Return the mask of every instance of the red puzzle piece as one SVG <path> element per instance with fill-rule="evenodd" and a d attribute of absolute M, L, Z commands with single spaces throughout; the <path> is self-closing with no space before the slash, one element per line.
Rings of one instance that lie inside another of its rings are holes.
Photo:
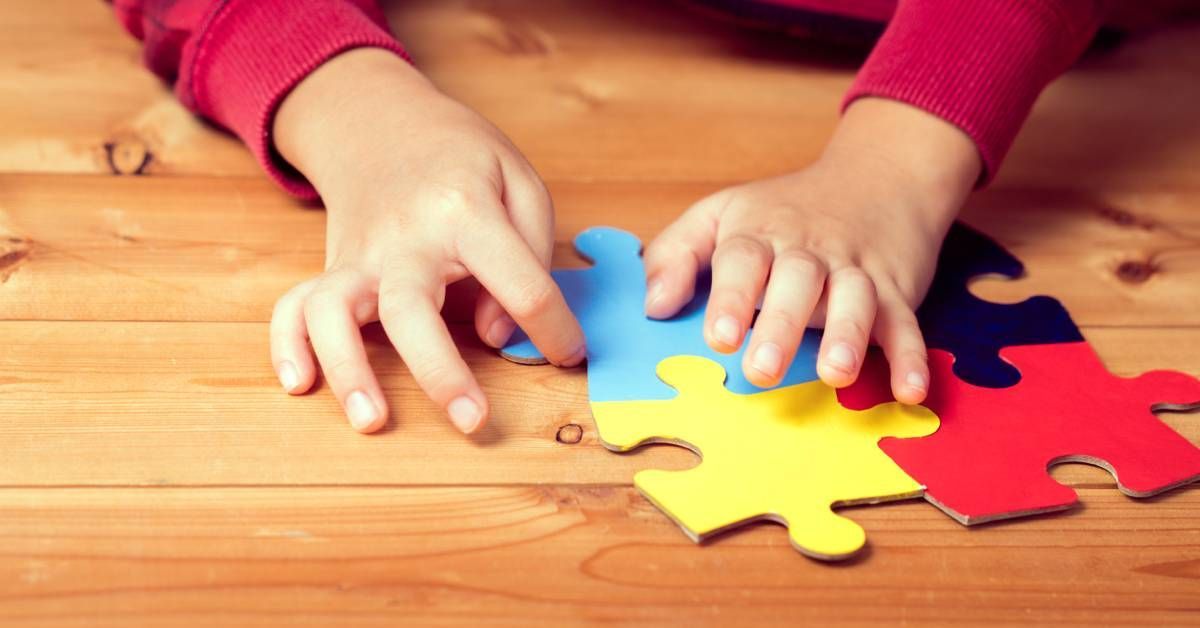
<path fill-rule="evenodd" d="M 1086 342 L 1058 344 L 1016 346 L 1002 349 L 1001 356 L 1020 370 L 1022 379 L 1015 387 L 1000 389 L 976 387 L 959 379 L 952 372 L 953 356 L 935 349 L 930 356 L 932 387 L 925 405 L 939 416 L 942 426 L 932 436 L 909 439 L 884 438 L 879 446 L 911 476 L 927 487 L 925 498 L 965 525 L 1069 508 L 1078 501 L 1075 491 L 1054 481 L 1047 473 L 1048 467 L 1061 462 L 1084 462 L 1104 468 L 1115 477 L 1122 493 L 1143 498 L 1200 479 L 1200 450 L 1153 415 L 1152 407 L 1200 401 L 1200 380 L 1179 372 L 1155 371 L 1131 379 L 1112 376 Z M 865 409 L 891 399 L 886 360 L 873 353 L 856 384 L 839 392 L 839 400 L 850 409 Z"/>

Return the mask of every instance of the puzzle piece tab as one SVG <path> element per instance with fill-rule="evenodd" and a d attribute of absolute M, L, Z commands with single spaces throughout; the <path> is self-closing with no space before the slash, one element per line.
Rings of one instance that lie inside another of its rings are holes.
<path fill-rule="evenodd" d="M 1131 379 L 1111 375 L 1086 342 L 1008 347 L 999 354 L 1021 371 L 1021 383 L 1006 389 L 981 388 L 962 381 L 952 373 L 952 356 L 942 351 L 930 352 L 931 388 L 925 405 L 939 415 L 941 426 L 933 436 L 911 439 L 884 438 L 879 447 L 926 488 L 925 498 L 965 525 L 1069 508 L 1078 501 L 1074 490 L 1051 479 L 1047 468 L 1061 462 L 1086 462 L 1110 471 L 1124 494 L 1144 498 L 1200 479 L 1200 450 L 1156 417 L 1150 409 L 1159 404 L 1200 402 L 1200 380 L 1178 372 L 1153 371 Z M 864 366 L 858 383 L 837 393 L 840 401 L 849 408 L 864 409 L 891 398 L 886 361 L 874 351 Z"/>
<path fill-rule="evenodd" d="M 1016 304 L 997 304 L 980 299 L 970 292 L 968 285 L 972 279 L 987 275 L 999 275 L 1015 279 L 1025 272 L 1022 263 L 988 237 L 960 223 L 955 223 L 944 242 L 933 283 L 917 314 L 927 346 L 932 349 L 944 349 L 955 356 L 954 371 L 961 379 L 978 386 L 997 388 L 1015 385 L 1020 378 L 1018 370 L 998 357 L 1000 348 L 1010 346 L 1083 341 L 1082 335 L 1060 302 L 1048 296 L 1035 296 Z"/>
<path fill-rule="evenodd" d="M 761 390 L 745 379 L 741 366 L 746 344 L 735 354 L 720 354 L 708 347 L 703 338 L 704 308 L 709 294 L 707 281 L 698 282 L 695 298 L 672 319 L 663 321 L 647 318 L 644 313 L 645 274 L 640 241 L 630 233 L 610 227 L 593 227 L 582 232 L 575 239 L 576 250 L 594 264 L 591 268 L 556 270 L 552 274 L 585 332 L 588 352 L 587 363 L 589 398 L 593 401 L 652 400 L 670 399 L 675 393 L 654 376 L 656 366 L 661 360 L 674 355 L 699 355 L 718 361 L 729 374 L 727 387 L 734 392 L 749 393 Z M 809 329 L 790 368 L 777 387 L 817 380 L 815 364 L 820 333 Z M 536 363 L 544 360 L 525 334 L 519 329 L 501 353 L 506 359 L 521 363 Z"/>
<path fill-rule="evenodd" d="M 871 503 L 920 496 L 921 486 L 882 453 L 876 444 L 882 436 L 921 436 L 934 432 L 939 420 L 925 408 L 894 403 L 878 405 L 864 412 L 850 411 L 838 404 L 834 390 L 818 381 L 746 395 L 732 393 L 722 386 L 726 373 L 716 362 L 695 356 L 676 356 L 659 363 L 658 373 L 662 380 L 679 391 L 675 399 L 654 401 L 592 402 L 592 409 L 601 441 L 611 450 L 626 451 L 648 443 L 672 443 L 692 449 L 703 457 L 698 466 L 682 471 L 643 470 L 635 476 L 635 486 L 697 541 L 754 520 L 768 519 L 787 524 L 792 545 L 808 556 L 830 560 L 849 557 L 863 546 L 866 534 L 856 523 L 831 511 L 832 506 Z"/>

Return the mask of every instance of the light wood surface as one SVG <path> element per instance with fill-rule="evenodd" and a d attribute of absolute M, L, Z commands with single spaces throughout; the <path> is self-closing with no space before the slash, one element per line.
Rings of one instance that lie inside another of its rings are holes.
<path fill-rule="evenodd" d="M 583 372 L 507 364 L 457 325 L 456 337 L 494 403 L 496 421 L 475 440 L 463 439 L 426 401 L 377 328 L 368 328 L 369 349 L 397 418 L 385 432 L 366 438 L 347 428 L 327 387 L 295 399 L 280 392 L 268 363 L 266 325 L 274 298 L 322 267 L 323 211 L 297 203 L 273 188 L 238 142 L 190 116 L 140 63 L 140 50 L 101 2 L 0 3 L 0 444 L 0 625 L 550 625 L 615 623 L 657 625 L 973 623 L 1197 625 L 1200 615 L 1200 489 L 1193 487 L 1141 502 L 1120 496 L 1107 473 L 1075 464 L 1054 468 L 1053 476 L 1079 490 L 1084 505 L 1068 513 L 966 530 L 921 501 L 851 510 L 869 535 L 869 551 L 851 563 L 829 567 L 796 554 L 777 525 L 757 525 L 697 548 L 630 487 L 634 470 L 694 465 L 693 454 L 668 446 L 617 456 L 600 448 L 587 411 Z M 576 265 L 569 238 L 588 224 L 614 224 L 649 238 L 691 202 L 727 184 L 796 168 L 815 156 L 836 121 L 837 103 L 862 54 L 746 31 L 657 2 L 515 0 L 503 2 L 425 0 L 389 6 L 392 22 L 420 65 L 441 85 L 494 120 L 527 153 L 551 186 L 559 213 L 556 262 Z M 1047 91 L 994 187 L 971 198 L 964 218 L 1008 245 L 1029 267 L 1022 281 L 979 281 L 977 293 L 1006 302 L 1045 292 L 1063 299 L 1112 371 L 1126 376 L 1162 367 L 1200 372 L 1200 24 L 1167 27 L 1090 57 Z M 1200 442 L 1200 415 L 1162 416 L 1193 442 Z"/>

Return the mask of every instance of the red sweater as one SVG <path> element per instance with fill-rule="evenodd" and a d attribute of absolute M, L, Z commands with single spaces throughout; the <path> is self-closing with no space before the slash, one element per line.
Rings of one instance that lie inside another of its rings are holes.
<path fill-rule="evenodd" d="M 1083 52 L 1101 23 L 1106 0 L 740 0 L 704 0 L 709 4 L 768 20 L 801 14 L 830 16 L 853 23 L 887 22 L 886 28 L 843 101 L 843 106 L 862 96 L 881 96 L 913 104 L 961 128 L 974 140 L 984 163 L 984 182 L 993 176 L 1041 90 Z M 350 48 L 379 47 L 405 57 L 403 46 L 394 39 L 375 0 L 114 0 L 115 11 L 124 26 L 144 43 L 145 63 L 158 75 L 175 83 L 175 92 L 186 107 L 233 131 L 246 143 L 273 178 L 294 195 L 313 199 L 316 190 L 272 150 L 270 131 L 275 111 L 288 92 L 320 63 Z"/>

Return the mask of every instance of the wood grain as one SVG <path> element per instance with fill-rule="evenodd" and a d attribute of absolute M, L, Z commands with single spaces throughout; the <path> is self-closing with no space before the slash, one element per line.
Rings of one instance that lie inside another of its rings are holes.
<path fill-rule="evenodd" d="M 839 101 L 866 49 L 832 50 L 821 42 L 765 35 L 684 11 L 672 2 L 622 2 L 618 0 L 529 0 L 513 2 L 419 0 L 387 3 L 390 22 L 416 61 L 444 90 L 481 111 L 514 139 L 546 178 L 558 180 L 717 181 L 751 179 L 797 167 L 815 158 L 836 119 Z M 234 142 L 193 119 L 141 65 L 138 44 L 118 27 L 104 3 L 42 0 L 35 12 L 14 1 L 0 6 L 0 121 L 0 171 L 132 173 L 145 153 L 152 156 L 142 172 L 153 174 L 207 174 L 261 177 L 253 160 Z M 1200 127 L 1191 104 L 1200 101 L 1196 48 L 1200 25 L 1186 22 L 1132 38 L 1113 50 L 1094 54 L 1047 90 L 1002 172 L 1001 185 L 1058 185 L 1066 178 L 1087 189 L 1190 185 L 1200 167 Z M 1118 135 L 1096 130 L 1122 128 Z"/>
<path fill-rule="evenodd" d="M 425 398 L 379 329 L 369 329 L 369 354 L 393 409 L 393 423 L 385 433 L 367 437 L 350 431 L 327 387 L 301 398 L 284 395 L 270 370 L 265 323 L 90 323 L 0 322 L 0 416 L 6 463 L 0 466 L 0 486 L 102 485 L 469 484 L 489 483 L 628 484 L 637 468 L 688 468 L 696 460 L 689 452 L 669 446 L 645 448 L 631 455 L 613 455 L 599 445 L 586 403 L 586 385 L 583 371 L 511 364 L 473 338 L 470 329 L 456 327 L 459 343 L 492 402 L 494 420 L 477 439 L 466 439 L 451 427 L 438 408 Z M 1174 368 L 1200 375 L 1200 326 L 1180 329 L 1098 329 L 1089 334 L 1112 371 L 1129 376 L 1153 368 Z M 1060 472 L 1065 482 L 1113 484 L 1108 475 L 1073 465 Z M 1167 413 L 1163 419 L 1194 441 L 1200 442 L 1200 417 Z M 559 428 L 578 425 L 582 436 L 577 444 L 558 442 Z"/>
<path fill-rule="evenodd" d="M 288 200 L 265 180 L 198 177 L 146 178 L 0 174 L 0 319 L 106 320 L 267 321 L 274 301 L 289 288 L 323 269 L 323 211 Z M 997 189 L 975 196 L 963 217 L 1009 246 L 1028 266 L 1027 280 L 980 282 L 980 295 L 1000 301 L 1017 301 L 1033 294 L 1051 294 L 1063 300 L 1081 325 L 1186 326 L 1200 323 L 1195 314 L 1200 292 L 1200 189 L 1137 192 L 1084 192 L 1071 188 Z M 550 181 L 558 211 L 556 264 L 579 265 L 570 238 L 586 227 L 602 222 L 629 229 L 647 241 L 690 204 L 721 187 L 721 183 L 655 183 Z"/>
<path fill-rule="evenodd" d="M 275 625 L 281 622 L 350 625 L 704 625 L 891 624 L 899 621 L 922 625 L 1194 625 L 1200 559 L 1193 499 L 1169 498 L 1146 505 L 1107 491 L 1084 490 L 1085 510 L 965 531 L 935 509 L 918 501 L 844 511 L 868 530 L 869 549 L 852 563 L 833 568 L 804 558 L 792 550 L 778 525 L 757 525 L 696 547 L 630 488 L 502 487 L 384 489 L 0 489 L 0 621 L 22 625 Z"/>

